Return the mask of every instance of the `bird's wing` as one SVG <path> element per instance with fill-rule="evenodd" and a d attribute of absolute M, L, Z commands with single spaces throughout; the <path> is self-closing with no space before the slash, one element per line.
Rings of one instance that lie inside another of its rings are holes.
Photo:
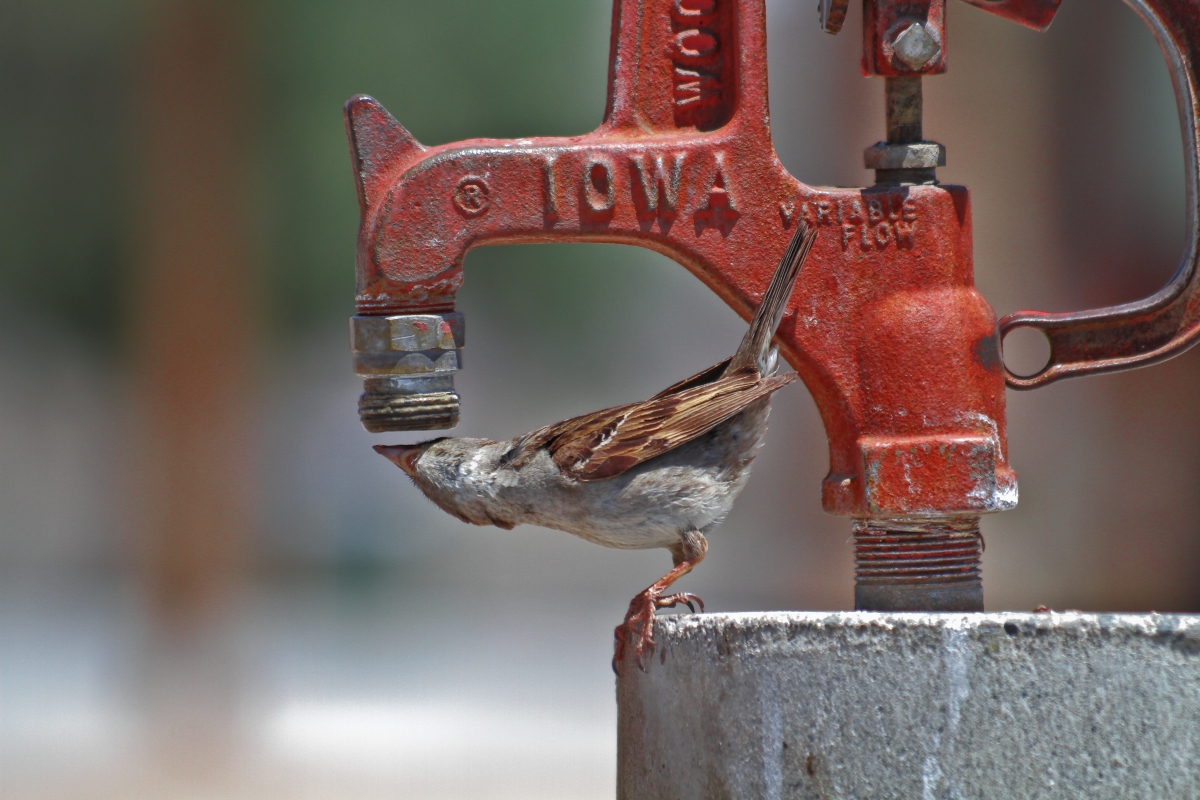
<path fill-rule="evenodd" d="M 513 445 L 503 457 L 501 465 L 516 468 L 522 466 L 530 460 L 538 450 L 564 437 L 570 442 L 573 434 L 590 429 L 598 424 L 602 427 L 631 409 L 644 404 L 635 403 L 599 410 L 532 431 L 516 439 Z M 719 379 L 729 363 L 729 358 L 717 364 L 672 385 L 650 398 L 653 401 L 684 390 L 711 383 Z"/>
<path fill-rule="evenodd" d="M 734 416 L 756 401 L 765 397 L 796 379 L 795 372 L 762 379 L 755 371 L 737 374 L 671 394 L 660 395 L 643 402 L 600 411 L 562 423 L 539 437 L 550 452 L 556 465 L 565 473 L 580 481 L 598 480 L 612 477 L 701 436 Z"/>

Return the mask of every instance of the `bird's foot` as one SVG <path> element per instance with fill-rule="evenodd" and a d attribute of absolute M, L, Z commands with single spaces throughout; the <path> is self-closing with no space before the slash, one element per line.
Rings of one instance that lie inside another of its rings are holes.
<path fill-rule="evenodd" d="M 655 642 L 653 634 L 656 609 L 674 607 L 682 604 L 688 606 L 691 611 L 704 611 L 704 604 L 700 597 L 692 593 L 678 593 L 667 595 L 662 594 L 665 589 L 652 586 L 636 596 L 631 602 L 623 623 L 614 630 L 615 648 L 613 663 L 614 672 L 618 670 L 618 665 L 623 659 L 626 644 L 631 635 L 636 638 L 635 655 L 637 666 L 645 673 L 645 654 L 653 649 Z"/>

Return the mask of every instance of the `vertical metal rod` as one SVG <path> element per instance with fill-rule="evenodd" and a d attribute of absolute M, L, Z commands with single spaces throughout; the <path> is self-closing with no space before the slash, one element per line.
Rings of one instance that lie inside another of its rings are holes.
<path fill-rule="evenodd" d="M 909 144 L 923 141 L 923 108 L 922 77 L 886 77 L 885 93 L 886 97 L 887 143 L 892 144 Z"/>
<path fill-rule="evenodd" d="M 874 611 L 983 611 L 981 560 L 983 548 L 978 515 L 930 520 L 876 520 L 858 519 L 854 521 L 856 575 L 855 610 Z"/>
<path fill-rule="evenodd" d="M 876 185 L 916 185 L 936 183 L 936 167 L 945 165 L 945 150 L 940 144 L 924 141 L 922 77 L 886 77 L 885 90 L 886 124 L 887 141 L 868 148 L 865 154 L 865 166 L 876 171 Z"/>

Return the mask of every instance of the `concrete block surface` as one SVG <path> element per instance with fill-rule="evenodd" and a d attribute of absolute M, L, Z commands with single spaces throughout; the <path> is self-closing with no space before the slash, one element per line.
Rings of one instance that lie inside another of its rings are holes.
<path fill-rule="evenodd" d="M 1200 616 L 1148 614 L 901 614 L 852 612 L 683 615 L 658 619 L 657 644 L 644 674 L 627 660 L 619 676 L 618 797 L 627 800 L 746 798 L 883 800 L 887 799 L 1046 798 L 1200 798 Z"/>

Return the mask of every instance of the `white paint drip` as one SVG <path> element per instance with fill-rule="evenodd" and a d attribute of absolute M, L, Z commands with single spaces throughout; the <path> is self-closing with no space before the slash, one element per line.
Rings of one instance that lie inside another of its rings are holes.
<path fill-rule="evenodd" d="M 962 710 L 970 695 L 969 670 L 973 662 L 973 655 L 969 646 L 966 618 L 960 618 L 948 623 L 944 630 L 944 646 L 943 655 L 946 683 L 948 714 L 946 733 L 941 750 L 944 756 L 949 759 L 953 758 L 955 748 L 957 731 L 961 720 Z M 947 777 L 950 785 L 950 796 L 954 798 L 961 797 L 953 774 Z"/>
<path fill-rule="evenodd" d="M 782 747 L 783 726 L 782 719 L 783 710 L 779 695 L 777 682 L 772 675 L 763 681 L 760 699 L 763 724 L 763 783 L 767 800 L 782 800 L 783 774 L 782 760 L 783 756 Z"/>
<path fill-rule="evenodd" d="M 952 766 L 955 748 L 957 731 L 961 721 L 963 709 L 970 696 L 969 672 L 974 658 L 970 648 L 967 629 L 970 623 L 966 617 L 948 620 L 943 630 L 943 671 L 945 686 L 947 717 L 944 729 L 944 736 L 935 731 L 931 735 L 922 769 L 922 800 L 939 800 L 944 797 L 963 798 L 952 773 L 948 776 L 941 766 L 942 759 Z M 939 787 L 944 781 L 949 784 L 948 793 L 939 793 Z"/>
<path fill-rule="evenodd" d="M 944 662 L 946 672 L 949 716 L 947 732 L 951 748 L 961 717 L 962 706 L 969 696 L 970 692 L 968 669 L 973 658 L 968 646 L 967 632 L 961 620 L 947 624 L 944 634 Z"/>
<path fill-rule="evenodd" d="M 922 773 L 922 800 L 937 800 L 936 789 L 943 776 L 935 753 L 928 753 L 924 759 Z M 936 733 L 934 747 L 938 746 Z"/>

